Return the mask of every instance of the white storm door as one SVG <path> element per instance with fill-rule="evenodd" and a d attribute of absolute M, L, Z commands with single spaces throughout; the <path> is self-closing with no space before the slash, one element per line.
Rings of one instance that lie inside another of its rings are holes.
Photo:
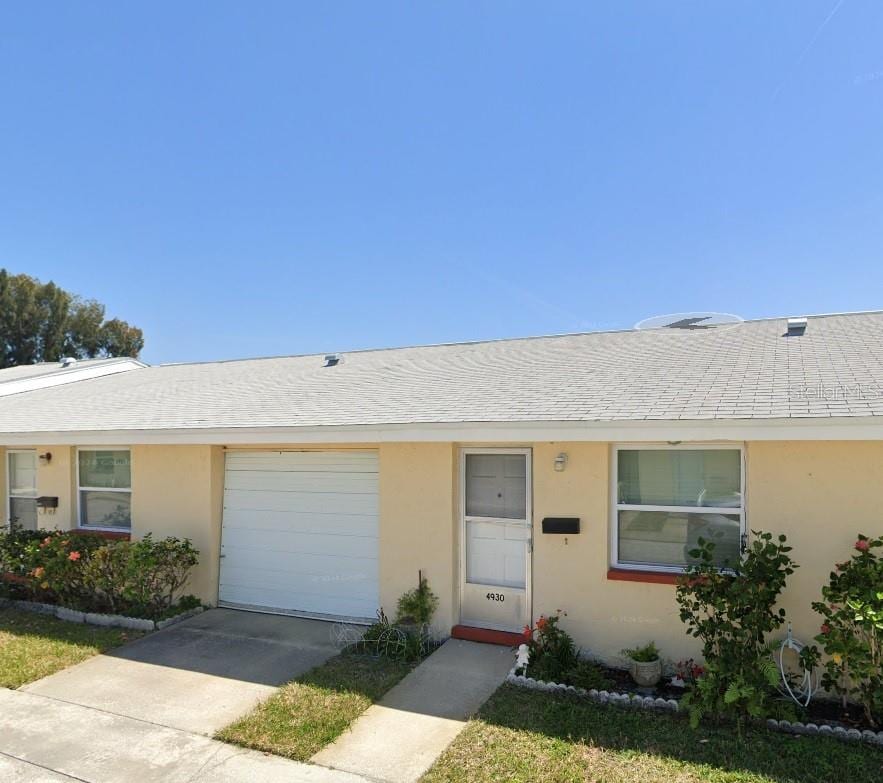
<path fill-rule="evenodd" d="M 530 620 L 531 485 L 530 451 L 526 449 L 464 449 L 461 458 L 462 555 L 461 614 L 460 622 L 465 625 L 508 631 L 520 631 Z"/>

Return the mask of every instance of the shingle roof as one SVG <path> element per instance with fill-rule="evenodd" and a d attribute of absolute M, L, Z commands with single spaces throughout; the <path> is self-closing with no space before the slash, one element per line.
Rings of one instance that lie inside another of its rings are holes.
<path fill-rule="evenodd" d="M 68 372 L 71 367 L 65 367 L 59 362 L 41 362 L 36 364 L 24 365 L 0 369 L 0 384 L 27 378 L 33 378 L 60 373 Z M 81 368 L 88 366 L 98 366 L 119 361 L 115 358 L 108 359 L 91 359 L 77 360 L 73 367 Z"/>
<path fill-rule="evenodd" d="M 481 422 L 592 422 L 883 416 L 883 312 L 811 317 L 804 335 L 786 337 L 786 319 L 762 320 L 703 330 L 661 329 L 582 334 L 346 353 L 338 366 L 325 368 L 322 355 L 156 366 L 0 400 L 0 433 L 81 431 Z"/>
<path fill-rule="evenodd" d="M 0 369 L 0 396 L 11 395 L 46 387 L 60 385 L 89 378 L 121 372 L 144 365 L 139 361 L 124 357 L 88 359 L 76 360 L 66 365 L 59 362 L 45 362 Z"/>

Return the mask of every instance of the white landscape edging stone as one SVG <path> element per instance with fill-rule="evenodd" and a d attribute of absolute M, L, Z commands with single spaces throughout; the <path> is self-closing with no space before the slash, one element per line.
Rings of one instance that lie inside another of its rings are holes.
<path fill-rule="evenodd" d="M 676 700 L 641 696 L 640 694 L 590 689 L 542 681 L 517 673 L 519 666 L 516 662 L 506 677 L 506 682 L 523 688 L 548 692 L 569 692 L 601 704 L 611 704 L 619 707 L 676 712 L 680 711 L 680 703 Z M 765 722 L 768 729 L 791 734 L 813 736 L 828 736 L 847 742 L 865 742 L 883 748 L 883 731 L 879 732 L 821 724 L 794 722 L 770 719 Z"/>
<path fill-rule="evenodd" d="M 572 693 L 579 696 L 586 697 L 598 703 L 633 708 L 675 712 L 679 710 L 679 701 L 672 699 L 665 699 L 631 693 L 613 692 L 603 690 L 589 689 L 557 683 L 552 683 L 517 674 L 517 667 L 513 667 L 507 675 L 506 682 L 522 687 L 530 689 L 550 692 L 555 691 Z"/>
<path fill-rule="evenodd" d="M 202 605 L 160 621 L 118 615 L 84 612 L 60 606 L 35 602 L 0 598 L 0 608 L 8 606 L 33 613 L 54 616 L 58 619 L 71 622 L 82 623 L 104 627 L 116 627 L 146 632 L 163 629 L 203 612 Z"/>
<path fill-rule="evenodd" d="M 156 621 L 155 625 L 158 631 L 176 624 L 199 614 L 204 611 L 204 607 L 199 606 L 163 620 Z"/>

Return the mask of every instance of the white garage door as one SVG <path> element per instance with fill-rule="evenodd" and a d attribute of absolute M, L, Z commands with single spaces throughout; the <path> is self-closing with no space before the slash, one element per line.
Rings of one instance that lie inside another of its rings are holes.
<path fill-rule="evenodd" d="M 312 616 L 358 619 L 373 619 L 379 606 L 378 563 L 378 460 L 376 452 L 325 452 L 229 452 L 226 461 L 219 600 L 222 605 Z"/>

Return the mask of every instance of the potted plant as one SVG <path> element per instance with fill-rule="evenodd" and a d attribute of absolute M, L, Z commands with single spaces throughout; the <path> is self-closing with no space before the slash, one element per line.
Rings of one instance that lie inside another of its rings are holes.
<path fill-rule="evenodd" d="M 662 677 L 662 663 L 655 642 L 651 641 L 645 645 L 630 649 L 623 649 L 622 654 L 630 661 L 630 674 L 635 683 L 642 687 L 654 687 Z"/>

